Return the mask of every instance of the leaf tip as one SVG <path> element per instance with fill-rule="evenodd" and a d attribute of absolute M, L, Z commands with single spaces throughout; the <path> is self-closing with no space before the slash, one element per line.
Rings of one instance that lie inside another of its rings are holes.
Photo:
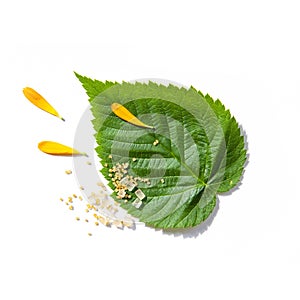
<path fill-rule="evenodd" d="M 73 72 L 77 78 L 80 77 L 82 77 L 80 74 L 75 71 L 73 71 Z"/>

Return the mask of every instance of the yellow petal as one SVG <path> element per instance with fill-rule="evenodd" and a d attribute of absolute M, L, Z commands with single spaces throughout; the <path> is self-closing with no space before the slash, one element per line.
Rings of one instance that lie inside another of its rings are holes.
<path fill-rule="evenodd" d="M 130 112 L 123 106 L 121 104 L 117 103 L 113 103 L 111 106 L 111 108 L 114 114 L 123 120 L 132 124 L 138 126 L 146 128 L 154 129 L 154 127 L 152 126 L 147 125 L 142 122 Z"/>
<path fill-rule="evenodd" d="M 64 121 L 65 121 L 51 105 L 45 100 L 43 96 L 42 96 L 33 89 L 29 87 L 27 87 L 23 89 L 23 92 L 26 98 L 32 103 L 39 108 L 59 118 Z"/>
<path fill-rule="evenodd" d="M 69 156 L 78 155 L 86 155 L 86 153 L 82 152 L 62 144 L 56 142 L 50 141 L 43 141 L 38 144 L 38 148 L 43 152 L 48 154 L 55 155 Z"/>

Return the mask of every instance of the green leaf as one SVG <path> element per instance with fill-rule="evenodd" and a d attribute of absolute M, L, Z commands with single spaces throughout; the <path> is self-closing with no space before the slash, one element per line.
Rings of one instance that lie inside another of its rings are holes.
<path fill-rule="evenodd" d="M 246 155 L 244 140 L 237 123 L 230 113 L 219 100 L 215 101 L 208 95 L 204 96 L 193 88 L 188 89 L 180 88 L 172 85 L 166 86 L 156 84 L 152 82 L 145 84 L 138 83 L 132 84 L 124 82 L 122 84 L 109 82 L 94 81 L 76 74 L 89 95 L 93 114 L 95 118 L 93 122 L 98 146 L 96 151 L 103 165 L 107 164 L 109 168 L 103 168 L 102 172 L 112 188 L 114 188 L 108 169 L 122 162 L 129 163 L 129 175 L 148 178 L 152 184 L 138 184 L 140 188 L 146 196 L 141 207 L 137 208 L 131 204 L 136 194 L 132 193 L 132 200 L 125 203 L 123 199 L 118 199 L 115 193 L 111 194 L 128 212 L 150 226 L 161 228 L 182 228 L 195 226 L 204 221 L 212 212 L 216 204 L 217 193 L 228 191 L 238 183 L 243 172 Z M 128 123 L 117 117 L 111 110 L 111 104 L 115 102 L 120 103 L 147 125 L 154 126 L 155 130 L 138 127 Z M 152 144 L 156 140 L 160 142 L 156 145 Z M 133 162 L 132 158 L 138 159 Z"/>
<path fill-rule="evenodd" d="M 115 83 L 108 81 L 102 82 L 98 80 L 93 80 L 87 77 L 81 75 L 75 72 L 74 73 L 75 75 L 79 80 L 86 91 L 87 95 L 90 97 L 89 101 L 92 101 L 95 97 L 108 88 L 114 85 Z"/>

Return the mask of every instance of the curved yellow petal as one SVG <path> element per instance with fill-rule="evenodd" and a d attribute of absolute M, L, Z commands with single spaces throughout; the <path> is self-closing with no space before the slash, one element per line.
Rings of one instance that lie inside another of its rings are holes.
<path fill-rule="evenodd" d="M 29 87 L 27 87 L 23 89 L 23 92 L 26 98 L 32 103 L 39 108 L 59 118 L 64 121 L 65 121 L 53 107 L 47 102 L 43 96 L 42 96 L 37 92 L 33 89 Z"/>
<path fill-rule="evenodd" d="M 50 141 L 43 141 L 38 144 L 38 147 L 42 152 L 53 155 L 69 156 L 80 155 L 87 155 L 86 153 L 82 152 L 79 151 L 70 147 L 56 142 Z"/>
<path fill-rule="evenodd" d="M 138 126 L 151 129 L 155 129 L 153 128 L 155 127 L 147 125 L 142 122 L 129 111 L 122 105 L 118 103 L 113 103 L 112 105 L 111 103 L 111 108 L 114 114 L 123 120 L 132 124 Z"/>

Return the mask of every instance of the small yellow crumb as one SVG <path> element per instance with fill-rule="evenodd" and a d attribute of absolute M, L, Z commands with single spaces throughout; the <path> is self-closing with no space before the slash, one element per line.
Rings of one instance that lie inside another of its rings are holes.
<path fill-rule="evenodd" d="M 121 189 L 119 190 L 117 195 L 121 198 L 124 198 L 126 194 L 126 193 L 124 189 Z"/>
<path fill-rule="evenodd" d="M 87 165 L 91 165 L 92 163 L 89 161 L 86 162 Z"/>
<path fill-rule="evenodd" d="M 76 217 L 76 220 L 79 221 L 81 219 L 78 217 Z"/>
<path fill-rule="evenodd" d="M 98 226 L 99 226 L 99 222 L 95 222 L 95 225 Z"/>
<path fill-rule="evenodd" d="M 104 167 L 108 167 L 108 164 L 106 163 L 105 162 Z"/>
<path fill-rule="evenodd" d="M 69 203 L 67 202 L 64 203 L 67 205 L 69 205 Z"/>
<path fill-rule="evenodd" d="M 77 197 L 80 198 L 78 199 L 82 201 L 83 200 L 82 196 Z"/>
<path fill-rule="evenodd" d="M 104 217 L 100 216 L 99 215 L 99 220 L 103 225 L 108 226 L 110 224 L 109 220 Z"/>
<path fill-rule="evenodd" d="M 72 195 L 74 196 L 72 197 L 77 198 L 77 195 L 75 194 Z"/>
<path fill-rule="evenodd" d="M 71 170 L 67 170 L 64 172 L 68 175 L 72 174 L 72 171 Z"/>
<path fill-rule="evenodd" d="M 62 202 L 65 200 L 62 198 L 58 199 Z"/>
<path fill-rule="evenodd" d="M 161 178 L 160 182 L 161 180 L 161 183 L 164 183 L 165 182 L 163 178 Z"/>
<path fill-rule="evenodd" d="M 80 190 L 84 190 L 84 187 L 82 186 L 80 186 Z"/>
<path fill-rule="evenodd" d="M 69 203 L 73 203 L 73 201 L 72 197 L 68 197 L 68 201 Z"/>
<path fill-rule="evenodd" d="M 118 228 L 122 228 L 123 226 L 123 225 L 122 221 L 118 220 L 113 220 L 113 225 L 117 227 Z"/>
<path fill-rule="evenodd" d="M 134 157 L 132 159 L 133 163 L 134 162 L 138 159 Z"/>
<path fill-rule="evenodd" d="M 86 211 L 88 214 L 89 210 L 90 209 L 85 209 L 85 213 Z"/>
<path fill-rule="evenodd" d="M 85 219 L 85 222 L 89 222 L 89 220 L 87 219 Z"/>
<path fill-rule="evenodd" d="M 88 235 L 91 236 L 92 236 L 92 233 L 89 232 Z"/>
<path fill-rule="evenodd" d="M 123 220 L 122 223 L 124 226 L 129 228 L 133 226 L 133 221 L 131 220 Z"/>
<path fill-rule="evenodd" d="M 69 207 L 69 210 L 74 210 L 74 208 L 71 204 Z"/>
<path fill-rule="evenodd" d="M 112 155 L 111 154 L 107 157 L 111 159 L 112 159 Z"/>

